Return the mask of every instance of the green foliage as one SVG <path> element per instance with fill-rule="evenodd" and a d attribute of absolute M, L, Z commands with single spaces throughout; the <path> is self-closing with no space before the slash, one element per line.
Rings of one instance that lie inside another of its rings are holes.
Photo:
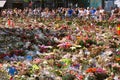
<path fill-rule="evenodd" d="M 66 23 L 68 24 L 66 25 L 72 25 L 72 21 L 70 21 Z"/>
<path fill-rule="evenodd" d="M 63 76 L 62 79 L 63 80 L 74 80 L 75 76 L 74 76 L 70 74 L 67 74 Z"/>

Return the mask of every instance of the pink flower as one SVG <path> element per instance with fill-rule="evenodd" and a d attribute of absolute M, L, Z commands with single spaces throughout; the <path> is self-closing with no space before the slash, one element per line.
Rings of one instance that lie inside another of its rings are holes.
<path fill-rule="evenodd" d="M 106 73 L 104 72 L 106 71 L 101 68 L 97 68 L 96 72 L 101 73 Z"/>

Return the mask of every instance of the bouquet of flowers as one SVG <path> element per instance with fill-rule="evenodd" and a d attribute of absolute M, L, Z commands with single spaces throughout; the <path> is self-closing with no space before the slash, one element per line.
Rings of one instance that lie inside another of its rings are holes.
<path fill-rule="evenodd" d="M 69 42 L 65 42 L 58 45 L 58 47 L 65 49 L 67 49 L 71 47 L 72 45 L 73 44 Z"/>
<path fill-rule="evenodd" d="M 108 75 L 105 70 L 104 70 L 101 68 L 97 68 L 95 73 L 93 74 L 95 75 L 97 80 L 103 80 L 107 78 L 108 76 Z"/>
<path fill-rule="evenodd" d="M 120 63 L 120 51 L 118 51 L 115 56 L 115 60 Z"/>
<path fill-rule="evenodd" d="M 95 73 L 97 70 L 97 68 L 89 68 L 85 71 L 88 73 Z"/>
<path fill-rule="evenodd" d="M 114 63 L 112 66 L 113 73 L 119 73 L 120 71 L 120 65 L 118 63 Z"/>
<path fill-rule="evenodd" d="M 106 71 L 101 68 L 89 68 L 85 71 L 88 73 L 93 73 L 96 79 L 97 80 L 103 80 L 107 78 L 108 76 L 106 72 Z"/>
<path fill-rule="evenodd" d="M 62 78 L 62 80 L 74 80 L 75 78 L 75 76 L 71 74 L 65 74 Z"/>

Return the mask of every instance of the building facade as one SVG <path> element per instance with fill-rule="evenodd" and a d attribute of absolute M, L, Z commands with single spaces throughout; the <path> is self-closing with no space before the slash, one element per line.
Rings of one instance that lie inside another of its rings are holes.
<path fill-rule="evenodd" d="M 32 1 L 32 6 L 33 8 L 40 7 L 44 8 L 45 7 L 53 8 L 62 7 L 86 7 L 84 8 L 89 7 L 96 7 L 103 6 L 104 2 L 104 0 L 35 0 L 27 0 L 27 2 L 24 0 L 7 0 L 7 1 L 4 7 L 7 8 L 19 8 L 23 9 L 25 7 L 30 7 L 29 4 L 30 6 L 31 2 Z"/>

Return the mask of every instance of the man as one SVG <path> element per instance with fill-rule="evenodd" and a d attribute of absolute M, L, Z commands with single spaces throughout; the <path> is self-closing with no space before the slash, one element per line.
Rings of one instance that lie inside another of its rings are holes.
<path fill-rule="evenodd" d="M 72 17 L 73 11 L 71 8 L 69 9 L 68 10 L 68 17 Z"/>

